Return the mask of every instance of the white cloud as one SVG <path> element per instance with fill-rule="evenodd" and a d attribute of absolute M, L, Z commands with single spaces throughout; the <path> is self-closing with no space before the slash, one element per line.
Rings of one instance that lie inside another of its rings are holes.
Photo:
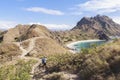
<path fill-rule="evenodd" d="M 46 27 L 52 30 L 66 30 L 71 28 L 71 26 L 66 24 L 44 24 Z"/>
<path fill-rule="evenodd" d="M 46 26 L 48 29 L 53 30 L 67 30 L 72 28 L 72 26 L 71 25 L 63 24 L 45 24 L 41 23 L 37 22 L 39 23 L 32 22 L 28 24 L 37 24 Z"/>
<path fill-rule="evenodd" d="M 58 10 L 48 9 L 40 7 L 33 7 L 25 9 L 28 11 L 35 12 L 39 12 L 52 15 L 64 15 L 64 13 Z"/>
<path fill-rule="evenodd" d="M 65 24 L 45 24 L 37 22 L 38 23 L 34 22 L 29 23 L 27 24 L 37 24 L 45 26 L 49 29 L 52 30 L 67 30 L 72 28 L 72 26 Z M 18 24 L 16 22 L 12 21 L 0 21 L 0 29 L 5 30 L 12 28 L 13 28 Z"/>
<path fill-rule="evenodd" d="M 102 13 L 100 14 L 105 13 L 109 13 L 113 12 L 120 11 L 120 0 L 91 0 L 87 1 L 87 2 L 76 5 L 75 8 L 77 11 L 90 11 L 98 13 Z M 74 9 L 74 8 L 73 7 L 73 9 Z"/>
<path fill-rule="evenodd" d="M 2 21 L 1 19 L 0 24 L 0 29 L 5 29 L 3 30 L 9 29 L 15 27 L 16 24 L 17 26 L 17 23 L 13 21 Z"/>
<path fill-rule="evenodd" d="M 113 21 L 114 21 L 119 24 L 120 24 L 120 17 L 113 17 Z"/>

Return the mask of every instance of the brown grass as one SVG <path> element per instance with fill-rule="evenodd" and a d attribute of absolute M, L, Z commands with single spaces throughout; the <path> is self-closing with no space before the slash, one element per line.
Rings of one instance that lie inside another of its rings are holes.
<path fill-rule="evenodd" d="M 0 63 L 4 63 L 4 62 L 12 60 L 12 58 L 17 56 L 21 54 L 21 51 L 17 45 L 11 43 L 7 43 L 5 44 L 1 44 L 0 47 Z"/>
<path fill-rule="evenodd" d="M 67 52 L 67 50 L 60 45 L 55 41 L 49 38 L 40 38 L 36 40 L 35 45 L 35 49 L 34 47 L 33 51 L 30 52 L 31 56 L 34 56 L 39 57 L 41 55 L 47 55 L 58 54 L 62 54 Z"/>
<path fill-rule="evenodd" d="M 120 49 L 119 44 L 120 46 L 120 40 L 116 41 L 112 43 L 108 43 L 95 48 L 90 49 L 89 48 L 87 52 L 90 52 L 88 53 L 84 53 L 84 52 L 79 54 L 73 55 L 72 54 L 70 55 L 65 54 L 56 56 L 55 55 L 50 57 L 48 64 L 48 70 L 51 74 L 51 72 L 68 71 L 79 74 L 79 76 L 81 79 L 82 80 L 100 80 L 98 79 L 107 80 L 119 80 L 120 78 L 119 74 L 120 72 Z M 116 79 L 117 78 L 119 79 Z"/>

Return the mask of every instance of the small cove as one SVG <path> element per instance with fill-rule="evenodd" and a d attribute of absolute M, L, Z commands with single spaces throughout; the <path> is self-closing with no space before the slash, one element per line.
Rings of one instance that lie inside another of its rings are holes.
<path fill-rule="evenodd" d="M 98 46 L 107 42 L 108 41 L 102 40 L 81 40 L 83 41 L 79 41 L 73 42 L 67 45 L 67 46 L 70 50 L 72 52 L 77 53 L 75 52 L 80 52 L 81 49 L 86 48 L 90 48 L 96 46 Z"/>

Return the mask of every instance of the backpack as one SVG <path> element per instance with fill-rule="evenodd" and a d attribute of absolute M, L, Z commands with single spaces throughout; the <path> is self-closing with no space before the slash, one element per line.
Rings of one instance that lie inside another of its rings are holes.
<path fill-rule="evenodd" d="M 42 58 L 42 62 L 43 64 L 46 63 L 46 58 Z"/>

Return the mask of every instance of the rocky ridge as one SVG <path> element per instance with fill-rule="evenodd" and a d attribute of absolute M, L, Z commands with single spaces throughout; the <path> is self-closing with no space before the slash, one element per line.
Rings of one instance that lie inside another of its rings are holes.
<path fill-rule="evenodd" d="M 120 35 L 120 30 L 119 32 L 120 28 L 120 25 L 116 23 L 110 18 L 108 16 L 102 15 L 104 16 L 98 15 L 94 17 L 83 17 L 72 30 L 79 29 L 85 32 L 89 32 L 94 33 L 95 32 L 96 33 L 100 31 L 104 32 L 105 34 L 110 36 L 113 35 L 111 36 L 116 35 Z"/>

